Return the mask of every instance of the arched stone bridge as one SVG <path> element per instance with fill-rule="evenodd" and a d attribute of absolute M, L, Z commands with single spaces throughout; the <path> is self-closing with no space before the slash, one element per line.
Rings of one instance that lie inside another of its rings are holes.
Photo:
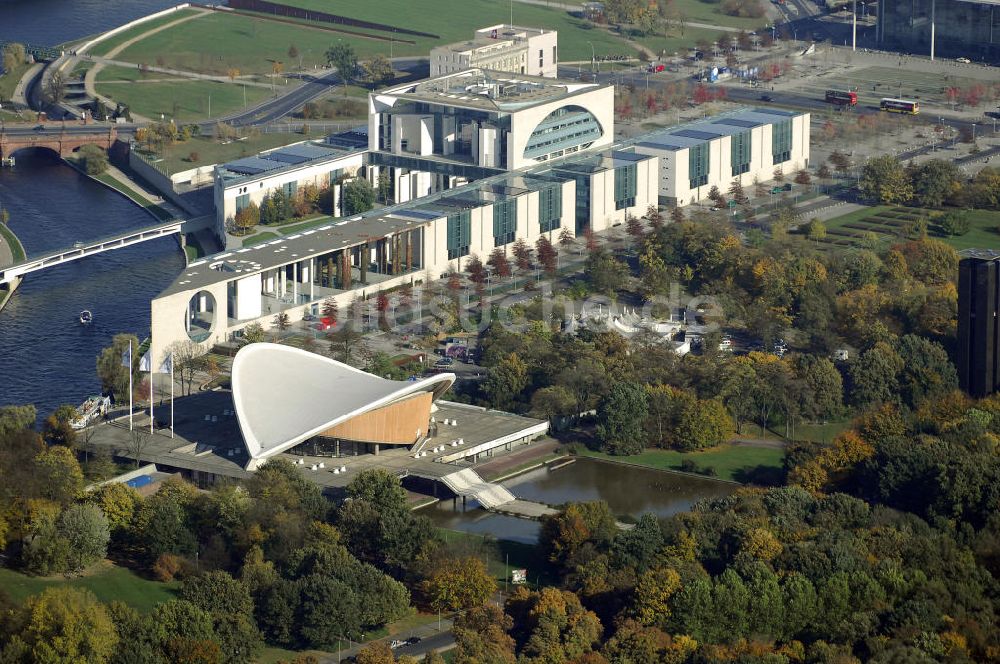
<path fill-rule="evenodd" d="M 61 157 L 67 157 L 84 145 L 93 144 L 108 150 L 117 138 L 117 127 L 90 127 L 77 125 L 65 127 L 53 124 L 44 125 L 44 129 L 8 126 L 0 132 L 0 159 L 6 159 L 19 150 L 27 148 L 46 148 L 55 152 Z"/>

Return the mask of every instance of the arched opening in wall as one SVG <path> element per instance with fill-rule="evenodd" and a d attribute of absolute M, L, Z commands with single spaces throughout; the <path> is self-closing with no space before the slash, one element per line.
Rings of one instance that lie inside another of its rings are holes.
<path fill-rule="evenodd" d="M 542 161 L 572 153 L 590 146 L 603 135 L 603 130 L 597 118 L 585 108 L 575 105 L 568 105 L 555 110 L 540 122 L 529 137 L 523 154 L 524 158 Z"/>
<path fill-rule="evenodd" d="M 6 157 L 12 157 L 17 161 L 27 164 L 45 166 L 62 163 L 59 153 L 55 148 L 45 145 L 27 145 L 20 147 L 11 144 L 9 153 L 2 156 Z"/>
<path fill-rule="evenodd" d="M 195 294 L 189 301 L 185 314 L 185 328 L 190 339 L 196 342 L 202 342 L 208 338 L 214 326 L 216 317 L 216 304 L 214 296 L 207 291 L 202 290 Z"/>

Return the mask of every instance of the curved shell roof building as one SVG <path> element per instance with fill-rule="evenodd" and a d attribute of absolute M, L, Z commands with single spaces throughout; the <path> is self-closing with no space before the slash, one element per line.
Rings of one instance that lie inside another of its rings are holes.
<path fill-rule="evenodd" d="M 433 403 L 449 390 L 455 379 L 454 374 L 445 373 L 412 381 L 387 380 L 325 357 L 292 347 L 269 343 L 255 343 L 243 347 L 235 357 L 232 369 L 232 392 L 238 421 L 250 458 L 247 468 L 253 470 L 266 460 L 316 436 L 385 444 L 410 445 L 427 434 Z"/>

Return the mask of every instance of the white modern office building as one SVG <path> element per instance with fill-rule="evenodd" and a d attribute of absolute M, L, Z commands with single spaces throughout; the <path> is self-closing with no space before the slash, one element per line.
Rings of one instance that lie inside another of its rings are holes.
<path fill-rule="evenodd" d="M 402 203 L 462 182 L 441 178 L 440 160 L 492 172 L 520 170 L 587 149 L 610 146 L 613 140 L 613 86 L 609 84 L 579 83 L 478 69 L 474 69 L 387 89 L 369 96 L 369 149 L 381 153 L 381 167 L 392 168 L 393 200 Z"/>
<path fill-rule="evenodd" d="M 188 339 L 209 345 L 233 339 L 252 321 L 270 329 L 276 314 L 284 311 L 295 324 L 308 314 L 316 315 L 323 300 L 334 297 L 341 311 L 349 311 L 352 302 L 464 269 L 466 259 L 476 253 L 483 261 L 496 246 L 508 249 L 520 238 L 532 244 L 544 234 L 555 244 L 564 228 L 574 235 L 589 227 L 598 232 L 623 221 L 627 213 L 640 217 L 656 199 L 657 157 L 609 149 L 590 152 L 523 172 L 500 174 L 413 201 L 326 224 L 264 243 L 193 261 L 175 281 L 151 302 L 152 354 L 161 363 L 170 344 Z"/>
<path fill-rule="evenodd" d="M 659 204 L 683 206 L 705 199 L 714 185 L 725 194 L 736 179 L 745 187 L 756 181 L 772 181 L 776 168 L 788 175 L 808 166 L 810 154 L 810 115 L 786 110 L 755 108 L 730 112 L 683 125 L 668 128 L 636 138 L 632 144 L 637 153 L 659 156 Z"/>
<path fill-rule="evenodd" d="M 334 183 L 334 211 L 338 217 L 341 213 L 338 181 L 355 177 L 363 169 L 366 138 L 362 132 L 353 145 L 343 143 L 335 145 L 323 140 L 296 143 L 216 166 L 214 174 L 214 190 L 216 217 L 220 224 L 229 224 L 239 210 L 253 203 L 260 206 L 265 197 L 278 190 L 293 198 L 300 187 L 312 185 L 322 188 Z M 348 140 L 341 135 L 341 141 Z"/>
<path fill-rule="evenodd" d="M 556 77 L 558 61 L 558 36 L 556 31 L 501 24 L 478 29 L 471 40 L 435 47 L 430 54 L 430 76 L 435 77 L 476 68 L 545 77 Z"/>

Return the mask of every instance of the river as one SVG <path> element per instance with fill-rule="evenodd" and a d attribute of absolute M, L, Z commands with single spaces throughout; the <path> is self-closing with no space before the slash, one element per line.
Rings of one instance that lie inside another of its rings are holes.
<path fill-rule="evenodd" d="M 95 358 L 117 332 L 131 332 L 142 338 L 149 335 L 151 298 L 164 289 L 184 267 L 184 259 L 175 238 L 161 238 L 28 275 L 0 315 L 0 405 L 34 403 L 42 417 L 64 402 L 77 405 L 100 388 L 95 371 Z M 31 255 L 154 223 L 154 219 L 125 197 L 93 181 L 62 163 L 53 153 L 41 150 L 16 153 L 16 168 L 0 168 L 0 204 L 10 212 L 10 226 Z M 80 326 L 76 314 L 87 308 L 95 314 L 92 326 Z"/>
<path fill-rule="evenodd" d="M 180 4 L 180 0 L 0 0 L 0 40 L 13 40 L 43 46 L 51 46 L 103 32 L 140 17 Z"/>
<path fill-rule="evenodd" d="M 554 470 L 542 468 L 527 472 L 503 483 L 518 498 L 555 505 L 567 502 L 604 500 L 618 517 L 637 518 L 648 511 L 664 518 L 688 510 L 699 500 L 729 495 L 739 487 L 733 484 L 702 478 L 587 459 L 579 459 L 573 463 Z M 536 543 L 540 526 L 536 521 L 487 512 L 475 505 L 463 510 L 461 501 L 445 500 L 418 511 L 440 527 L 479 534 L 488 534 L 523 543 Z"/>

